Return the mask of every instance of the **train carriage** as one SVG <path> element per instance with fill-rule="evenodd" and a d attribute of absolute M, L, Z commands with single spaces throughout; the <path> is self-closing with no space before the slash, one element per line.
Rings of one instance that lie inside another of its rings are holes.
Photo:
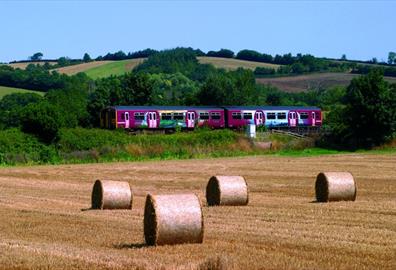
<path fill-rule="evenodd" d="M 199 126 L 206 126 L 213 129 L 222 128 L 240 129 L 244 128 L 249 124 L 253 124 L 257 126 L 265 126 L 271 129 L 275 128 L 288 129 L 312 127 L 316 128 L 322 126 L 322 116 L 320 108 L 316 107 L 290 106 L 227 106 L 223 107 L 211 106 L 124 106 L 113 106 L 105 109 L 100 113 L 100 121 L 101 127 L 112 129 L 116 128 L 133 129 L 174 129 L 179 127 L 185 129 L 193 129 Z"/>
<path fill-rule="evenodd" d="M 208 126 L 212 128 L 225 128 L 224 115 L 224 110 L 219 107 L 207 107 L 167 106 L 112 106 L 103 110 L 100 116 L 101 120 L 100 121 L 102 127 L 111 129 L 115 128 L 134 129 L 174 129 L 178 127 L 186 129 L 193 129 L 198 126 Z"/>

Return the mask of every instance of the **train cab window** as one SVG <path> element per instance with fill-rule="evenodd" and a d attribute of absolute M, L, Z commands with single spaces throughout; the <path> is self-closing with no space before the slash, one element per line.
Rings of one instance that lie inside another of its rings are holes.
<path fill-rule="evenodd" d="M 140 112 L 136 112 L 135 114 L 134 112 L 134 119 L 137 120 L 144 120 L 144 113 Z"/>
<path fill-rule="evenodd" d="M 171 120 L 172 118 L 171 113 L 162 113 L 161 115 L 161 119 L 164 120 Z"/>
<path fill-rule="evenodd" d="M 286 113 L 282 113 L 284 112 L 280 113 L 277 113 L 277 119 L 286 119 Z"/>
<path fill-rule="evenodd" d="M 209 118 L 209 113 L 205 112 L 199 114 L 199 118 L 202 120 L 208 120 Z"/>
<path fill-rule="evenodd" d="M 275 113 L 269 113 L 271 112 L 267 113 L 267 117 L 265 118 L 270 119 L 276 119 L 275 115 L 276 117 Z"/>
<path fill-rule="evenodd" d="M 121 113 L 121 120 L 125 120 L 125 113 Z"/>
<path fill-rule="evenodd" d="M 210 115 L 211 119 L 214 120 L 218 120 L 222 117 L 221 116 L 219 112 L 211 112 Z"/>
<path fill-rule="evenodd" d="M 319 113 L 317 112 L 315 112 L 315 118 L 316 120 L 320 120 L 321 118 Z"/>
<path fill-rule="evenodd" d="M 183 120 L 184 118 L 184 114 L 182 113 L 173 113 L 173 119 L 176 120 Z"/>
<path fill-rule="evenodd" d="M 299 118 L 303 120 L 306 119 L 308 119 L 308 113 L 306 112 L 302 112 L 299 114 Z"/>
<path fill-rule="evenodd" d="M 251 120 L 252 118 L 252 113 L 243 113 L 243 119 Z"/>
<path fill-rule="evenodd" d="M 239 112 L 233 112 L 232 114 L 232 118 L 238 120 L 242 119 L 241 113 Z"/>

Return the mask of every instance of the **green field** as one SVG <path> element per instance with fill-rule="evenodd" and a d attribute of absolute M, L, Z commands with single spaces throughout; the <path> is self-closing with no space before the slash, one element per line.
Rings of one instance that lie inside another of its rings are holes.
<path fill-rule="evenodd" d="M 130 60 L 124 60 L 111 62 L 107 64 L 91 68 L 85 71 L 84 71 L 87 75 L 93 79 L 108 77 L 112 75 L 121 75 L 132 70 L 132 69 L 143 61 L 143 59 L 134 59 Z"/>
<path fill-rule="evenodd" d="M 34 93 L 38 94 L 42 96 L 45 94 L 44 92 L 28 90 L 19 88 L 15 88 L 11 87 L 0 86 L 0 99 L 4 98 L 3 97 L 3 96 L 14 93 Z"/>

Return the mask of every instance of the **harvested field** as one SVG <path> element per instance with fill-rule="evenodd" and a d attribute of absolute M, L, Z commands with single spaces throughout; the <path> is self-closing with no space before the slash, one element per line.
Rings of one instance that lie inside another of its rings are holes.
<path fill-rule="evenodd" d="M 76 74 L 80 72 L 84 72 L 90 69 L 108 64 L 114 62 L 112 61 L 91 61 L 93 62 L 83 63 L 81 64 L 68 66 L 55 69 L 54 70 L 58 71 L 58 72 L 63 74 L 72 75 Z"/>
<path fill-rule="evenodd" d="M 395 253 L 396 249 L 396 178 L 394 171 L 396 155 L 358 154 L 292 158 L 268 156 L 174 161 L 160 161 L 121 163 L 0 168 L 0 269 L 48 269 L 225 269 L 396 269 Z M 144 243 L 143 222 L 144 207 L 147 192 L 162 193 L 197 193 L 203 205 L 205 228 L 203 244 L 148 247 Z M 206 207 L 205 188 L 208 180 L 211 175 L 243 175 L 249 184 L 249 205 L 243 206 Z M 350 171 L 354 176 L 359 188 L 358 195 L 355 202 L 315 203 L 315 180 L 319 171 Z M 110 180 L 128 181 L 134 189 L 133 210 L 97 210 L 81 211 L 90 208 L 93 181 L 105 177 Z"/>
<path fill-rule="evenodd" d="M 223 68 L 229 70 L 235 70 L 240 67 L 253 70 L 257 67 L 263 67 L 276 69 L 281 65 L 258 62 L 241 60 L 229 58 L 209 57 L 197 57 L 197 58 L 201 64 L 212 64 L 216 67 L 219 68 Z"/>
<path fill-rule="evenodd" d="M 14 68 L 16 68 L 25 69 L 29 64 L 33 64 L 35 65 L 39 64 L 40 65 L 45 65 L 43 64 L 48 63 L 52 65 L 58 63 L 55 61 L 40 61 L 38 62 L 27 62 L 15 63 L 7 64 L 10 66 Z"/>
<path fill-rule="evenodd" d="M 266 85 L 269 84 L 276 87 L 281 90 L 288 92 L 300 92 L 308 90 L 314 90 L 336 86 L 347 86 L 353 78 L 361 76 L 357 74 L 343 73 L 318 73 L 316 74 L 310 74 L 306 75 L 292 76 L 273 78 L 257 78 L 256 81 L 257 83 Z M 392 77 L 384 77 L 384 79 L 391 83 L 396 83 L 396 78 Z"/>

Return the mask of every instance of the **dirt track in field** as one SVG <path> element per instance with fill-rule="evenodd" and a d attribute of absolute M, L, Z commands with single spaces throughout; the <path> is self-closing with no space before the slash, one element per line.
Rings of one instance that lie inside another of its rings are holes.
<path fill-rule="evenodd" d="M 0 169 L 0 269 L 35 269 L 39 268 L 62 269 L 176 269 L 396 269 L 396 194 L 395 155 L 350 154 L 330 156 L 297 158 L 268 156 L 177 161 L 166 161 L 4 168 Z M 196 192 L 205 204 L 204 191 L 208 178 L 216 174 L 238 174 L 246 176 L 250 191 L 249 205 L 244 207 L 204 207 L 205 230 L 204 243 L 172 246 L 148 247 L 144 245 L 143 228 L 143 207 L 146 193 Z M 94 179 L 129 180 L 134 192 L 133 210 L 105 211 L 81 211 L 90 207 L 90 194 Z M 357 202 L 314 203 L 314 184 L 317 173 L 321 171 L 345 171 L 351 171 L 357 180 L 358 188 Z"/>

